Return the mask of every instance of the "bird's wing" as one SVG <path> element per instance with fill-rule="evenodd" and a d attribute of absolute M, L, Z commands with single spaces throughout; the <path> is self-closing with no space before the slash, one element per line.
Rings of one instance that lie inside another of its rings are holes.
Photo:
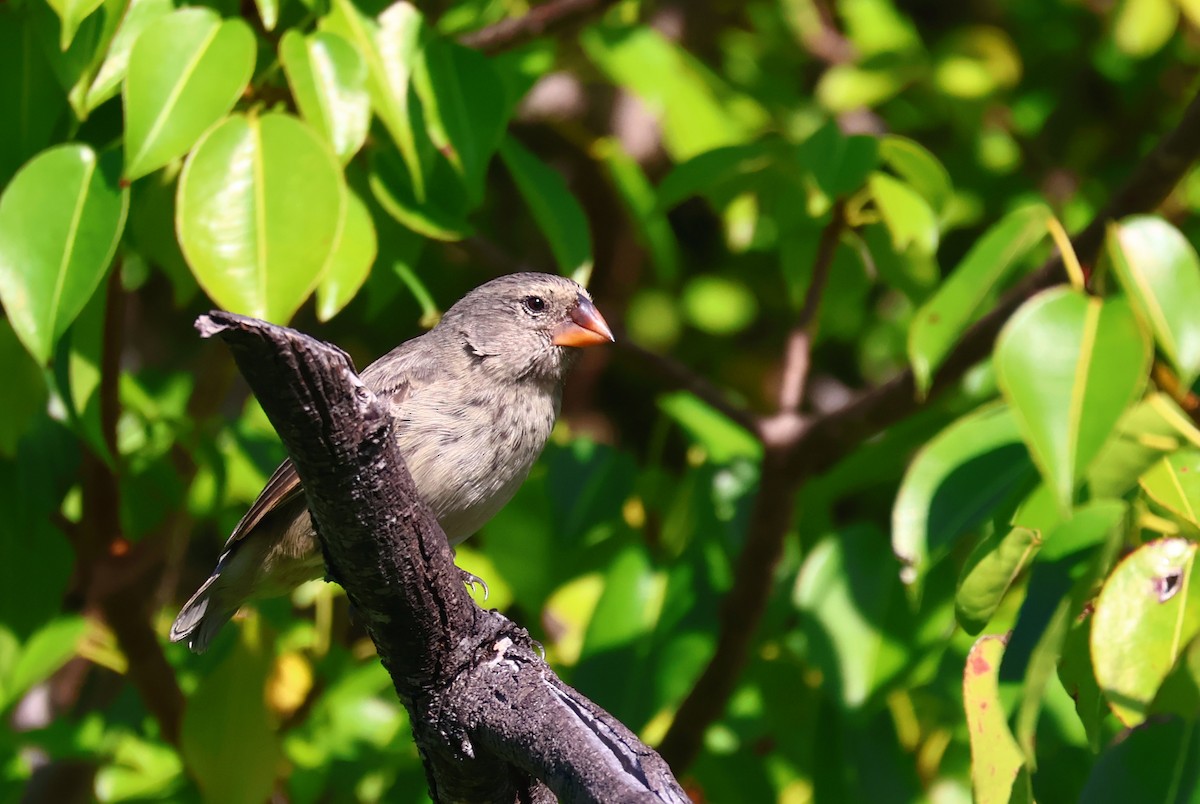
<path fill-rule="evenodd" d="M 299 477 L 290 459 L 285 459 L 271 476 L 263 489 L 239 522 L 228 539 L 223 552 L 227 552 L 232 548 L 257 526 L 266 516 L 302 496 L 303 492 Z"/>
<path fill-rule="evenodd" d="M 360 376 L 374 392 L 387 398 L 394 411 L 399 407 L 412 389 L 436 382 L 443 372 L 441 364 L 422 357 L 422 351 L 418 347 L 419 338 L 405 343 L 389 354 L 390 361 L 382 359 L 367 367 Z M 226 553 L 243 539 L 269 515 L 303 496 L 303 490 L 297 473 L 290 459 L 285 459 L 270 477 L 263 489 L 232 532 L 224 548 Z"/>

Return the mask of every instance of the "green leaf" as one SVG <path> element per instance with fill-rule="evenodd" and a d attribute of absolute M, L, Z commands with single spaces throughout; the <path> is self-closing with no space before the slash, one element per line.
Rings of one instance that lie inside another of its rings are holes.
<path fill-rule="evenodd" d="M 1195 311 L 1200 308 L 1200 257 L 1179 230 L 1163 219 L 1149 216 L 1137 216 L 1110 226 L 1106 244 L 1114 271 L 1140 318 L 1147 323 L 1164 355 L 1177 372 L 1183 386 L 1190 387 L 1200 375 L 1200 324 Z"/>
<path fill-rule="evenodd" d="M 705 449 L 712 460 L 717 463 L 726 463 L 737 458 L 760 459 L 762 452 L 761 442 L 753 435 L 689 392 L 679 391 L 662 395 L 658 399 L 658 407 L 681 426 L 695 442 Z"/>
<path fill-rule="evenodd" d="M 74 656 L 87 628 L 87 622 L 84 618 L 73 615 L 63 615 L 52 620 L 37 631 L 21 646 L 15 660 L 0 679 L 0 713 L 31 688 L 46 679 Z"/>
<path fill-rule="evenodd" d="M 0 187 L 4 186 L 21 165 L 52 142 L 51 135 L 58 121 L 68 109 L 66 96 L 59 84 L 38 40 L 31 8 L 27 5 L 19 10 L 11 3 L 0 4 L 0 115 L 5 122 L 0 128 Z"/>
<path fill-rule="evenodd" d="M 560 270 L 584 284 L 591 271 L 593 262 L 591 234 L 585 214 L 559 174 L 528 151 L 514 138 L 509 136 L 501 143 L 500 154 L 536 220 L 549 242 Z"/>
<path fill-rule="evenodd" d="M 1079 804 L 1128 804 L 1132 802 L 1164 802 L 1168 804 L 1188 804 L 1195 801 L 1195 791 L 1200 788 L 1200 736 L 1196 732 L 1198 722 L 1194 719 L 1171 718 L 1146 723 L 1125 733 L 1111 744 L 1096 760 L 1079 800 Z"/>
<path fill-rule="evenodd" d="M 1076 711 L 1087 735 L 1089 748 L 1098 753 L 1102 744 L 1102 723 L 1108 715 L 1108 708 L 1096 680 L 1090 649 L 1090 636 L 1092 620 L 1090 613 L 1073 623 L 1062 645 L 1062 656 L 1058 668 L 1058 675 L 1064 689 L 1074 702 Z"/>
<path fill-rule="evenodd" d="M 11 458 L 16 454 L 18 442 L 36 416 L 45 411 L 48 394 L 43 372 L 22 345 L 8 320 L 0 320 L 0 366 L 5 367 L 5 381 L 0 386 L 0 409 L 5 413 L 0 419 L 0 456 Z"/>
<path fill-rule="evenodd" d="M 315 288 L 330 257 L 345 213 L 347 190 L 338 166 L 328 146 L 300 120 L 279 112 L 257 117 L 234 115 L 210 131 L 190 155 L 179 181 L 176 222 L 182 249 L 196 278 L 211 298 L 228 310 L 284 323 Z"/>
<path fill-rule="evenodd" d="M 1122 0 L 1113 19 L 1113 34 L 1117 47 L 1126 54 L 1135 58 L 1144 58 L 1154 54 L 1167 43 L 1177 28 L 1179 17 L 1179 5 L 1169 0 Z"/>
<path fill-rule="evenodd" d="M 360 149 L 366 138 L 370 120 L 370 99 L 366 89 L 367 72 L 365 63 L 351 44 L 336 34 L 321 31 L 305 37 L 293 28 L 285 33 L 279 44 L 280 58 L 298 108 L 304 120 L 328 141 L 343 165 Z"/>
<path fill-rule="evenodd" d="M 928 393 L 934 373 L 959 340 L 962 333 L 980 314 L 986 302 L 1011 273 L 1013 269 L 1045 236 L 1052 213 L 1045 205 L 1039 203 L 1017 209 L 1007 215 L 980 238 L 937 291 L 916 313 L 909 330 L 908 351 L 920 394 Z"/>
<path fill-rule="evenodd" d="M 374 263 L 378 247 L 375 227 L 365 203 L 354 192 L 348 192 L 344 222 L 333 251 L 316 290 L 317 314 L 320 321 L 328 321 L 348 304 L 366 280 Z"/>
<path fill-rule="evenodd" d="M 877 138 L 864 135 L 847 136 L 841 133 L 836 121 L 831 120 L 804 141 L 799 150 L 800 159 L 827 198 L 834 199 L 848 195 L 860 189 L 877 166 L 881 155 Z"/>
<path fill-rule="evenodd" d="M 915 141 L 898 135 L 888 134 L 879 139 L 878 150 L 880 159 L 925 198 L 937 213 L 941 214 L 949 203 L 953 192 L 951 179 L 947 170 L 930 151 Z"/>
<path fill-rule="evenodd" d="M 47 0 L 48 4 L 54 10 L 61 20 L 60 47 L 65 52 L 70 46 L 83 20 L 99 8 L 104 0 Z"/>
<path fill-rule="evenodd" d="M 128 192 L 119 187 L 115 154 L 99 159 L 91 149 L 82 145 L 64 145 L 45 151 L 24 166 L 0 197 L 0 297 L 14 330 L 30 353 L 42 364 L 48 362 L 54 346 L 105 276 L 123 229 L 128 206 Z"/>
<path fill-rule="evenodd" d="M 1119 298 L 1101 300 L 1067 288 L 1052 288 L 1033 297 L 1016 312 L 999 335 L 995 352 L 996 379 L 1011 407 L 1036 463 L 1064 509 L 1069 508 L 1077 483 L 1111 435 L 1121 416 L 1145 387 L 1150 358 L 1149 344 L 1127 301 Z"/>
<path fill-rule="evenodd" d="M 102 62 L 85 94 L 83 104 L 88 113 L 119 93 L 127 72 L 132 47 L 142 32 L 153 22 L 171 13 L 175 8 L 171 0 L 130 0 L 123 14 Z"/>
<path fill-rule="evenodd" d="M 255 4 L 258 10 L 260 18 L 266 31 L 273 31 L 278 21 L 280 0 L 255 0 Z"/>
<path fill-rule="evenodd" d="M 1168 394 L 1161 392 L 1148 395 L 1125 413 L 1118 424 L 1115 435 L 1106 444 L 1093 463 L 1087 474 L 1087 486 L 1092 497 L 1120 498 L 1137 486 L 1142 475 L 1164 456 L 1188 444 L 1200 448 L 1200 432 L 1188 416 Z"/>
<path fill-rule="evenodd" d="M 876 206 L 891 236 L 895 248 L 899 251 L 905 251 L 911 247 L 921 254 L 932 254 L 936 252 L 939 238 L 939 230 L 936 216 L 926 200 L 910 185 L 882 172 L 875 172 L 870 175 L 867 183 Z"/>
<path fill-rule="evenodd" d="M 195 777 L 207 801 L 249 804 L 266 800 L 274 787 L 279 759 L 279 744 L 264 700 L 264 687 L 271 667 L 269 657 L 260 651 L 252 650 L 239 641 L 235 649 L 211 672 L 202 676 L 199 684 L 188 700 L 182 725 L 181 750 L 191 774 Z"/>
<path fill-rule="evenodd" d="M 1177 451 L 1165 456 L 1140 478 L 1139 485 L 1154 501 L 1196 526 L 1200 527 L 1200 449 L 1186 449 Z"/>
<path fill-rule="evenodd" d="M 717 335 L 730 335 L 743 331 L 756 320 L 758 312 L 757 298 L 745 284 L 735 279 L 711 275 L 700 275 L 691 279 L 684 288 L 681 299 L 682 310 L 691 324 L 702 331 Z"/>
<path fill-rule="evenodd" d="M 608 176 L 628 215 L 629 220 L 640 243 L 649 253 L 659 281 L 667 285 L 676 281 L 680 274 L 680 256 L 678 244 L 670 224 L 657 201 L 655 189 L 637 162 L 626 153 L 614 138 L 601 138 L 593 146 L 593 151 L 604 164 Z"/>
<path fill-rule="evenodd" d="M 255 37 L 247 24 L 239 19 L 221 21 L 214 11 L 203 8 L 183 8 L 148 24 L 131 48 L 124 86 L 126 178 L 132 181 L 185 154 L 210 127 L 228 113 L 249 82 L 255 63 Z"/>
<path fill-rule="evenodd" d="M 1188 642 L 1200 631 L 1200 586 L 1192 576 L 1197 545 L 1179 537 L 1150 542 L 1127 556 L 1111 574 L 1096 600 L 1091 637 L 1091 647 L 1097 680 L 1115 714 L 1128 727 L 1142 722 L 1160 687 Z"/>
<path fill-rule="evenodd" d="M 998 530 L 985 538 L 971 554 L 961 576 L 955 600 L 957 620 L 967 633 L 974 636 L 984 629 L 999 606 L 1004 596 L 1020 574 L 1030 565 L 1041 544 L 1041 536 L 1036 532 L 1027 528 L 1017 527 L 1002 535 Z"/>
<path fill-rule="evenodd" d="M 738 94 L 679 45 L 648 26 L 617 28 L 600 24 L 584 29 L 579 38 L 585 54 L 612 81 L 636 95 L 662 121 L 664 145 L 675 160 L 683 160 L 713 148 L 745 141 L 763 128 L 769 119 L 765 110 L 751 97 Z"/>
<path fill-rule="evenodd" d="M 489 59 L 477 51 L 431 35 L 424 35 L 422 51 L 413 75 L 413 86 L 422 104 L 427 131 L 433 144 L 449 162 L 465 183 L 469 200 L 477 204 L 483 197 L 487 167 L 503 136 L 509 110 L 503 81 Z"/>
<path fill-rule="evenodd" d="M 1004 405 L 989 405 L 956 421 L 936 436 L 916 455 L 905 474 L 892 511 L 892 546 L 895 553 L 907 566 L 904 578 L 912 594 L 919 595 L 922 582 L 931 565 L 945 556 L 957 540 L 988 518 L 999 505 L 1030 484 L 1035 474 L 1011 412 Z"/>
<path fill-rule="evenodd" d="M 1008 804 L 1019 773 L 1024 766 L 1024 755 L 1009 729 L 999 695 L 999 669 L 1007 641 L 1005 636 L 988 635 L 976 641 L 967 657 L 963 683 L 963 701 L 971 749 L 971 773 L 975 799 L 978 804 Z"/>
<path fill-rule="evenodd" d="M 722 198 L 750 188 L 757 176 L 775 165 L 778 154 L 770 142 L 761 140 L 754 142 L 715 148 L 695 155 L 675 165 L 657 187 L 657 209 L 668 210 L 694 195 L 701 195 L 719 204 Z"/>
<path fill-rule="evenodd" d="M 349 41 L 366 63 L 367 72 L 366 87 L 374 109 L 400 151 L 415 201 L 423 202 L 426 194 L 425 169 L 414 130 L 410 98 L 412 74 L 419 52 L 422 18 L 413 5 L 406 2 L 396 2 L 381 13 L 377 21 L 365 17 L 350 0 L 333 0 L 330 14 L 321 21 L 321 29 L 338 34 Z"/>
<path fill-rule="evenodd" d="M 368 182 L 373 195 L 384 210 L 414 232 L 436 240 L 456 241 L 470 235 L 472 229 L 466 220 L 468 205 L 464 186 L 454 175 L 446 160 L 439 160 L 435 165 L 425 200 L 419 200 L 409 172 L 398 154 L 389 148 L 372 149 Z M 438 169 L 444 167 L 443 173 L 439 175 Z"/>

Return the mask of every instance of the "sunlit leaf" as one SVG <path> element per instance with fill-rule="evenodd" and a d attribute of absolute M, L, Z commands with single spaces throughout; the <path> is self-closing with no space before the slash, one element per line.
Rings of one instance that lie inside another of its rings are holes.
<path fill-rule="evenodd" d="M 316 289 L 317 315 L 320 320 L 328 320 L 348 304 L 365 281 L 373 265 L 377 252 L 377 238 L 374 224 L 366 206 L 358 196 L 351 192 L 347 196 L 347 204 L 343 226 L 338 236 L 337 243 Z"/>
<path fill-rule="evenodd" d="M 87 627 L 86 619 L 73 615 L 64 615 L 52 620 L 37 631 L 20 647 L 15 660 L 5 677 L 0 678 L 0 712 L 5 709 L 31 687 L 43 681 L 74 656 Z"/>
<path fill-rule="evenodd" d="M 677 241 L 668 221 L 657 201 L 655 189 L 636 161 L 627 154 L 614 139 L 602 139 L 592 147 L 603 162 L 609 177 L 623 204 L 640 242 L 650 255 L 659 280 L 668 284 L 679 277 L 681 258 Z"/>
<path fill-rule="evenodd" d="M 49 360 L 54 346 L 105 276 L 123 229 L 128 206 L 128 192 L 119 186 L 118 165 L 114 153 L 99 159 L 91 149 L 82 145 L 63 145 L 41 153 L 23 168 L 0 196 L 0 300 L 17 335 L 28 350 L 42 364 Z"/>
<path fill-rule="evenodd" d="M 64 51 L 68 50 L 83 20 L 101 6 L 104 0 L 47 0 L 48 4 L 52 7 L 61 20 L 60 48 Z"/>
<path fill-rule="evenodd" d="M 981 313 L 986 302 L 1020 262 L 1045 237 L 1052 212 L 1044 204 L 1033 204 L 1008 214 L 981 237 L 936 292 L 915 314 L 909 331 L 908 350 L 919 391 L 925 394 L 931 385 L 934 373 L 959 340 L 963 332 Z"/>
<path fill-rule="evenodd" d="M 921 253 L 932 254 L 937 250 L 939 231 L 936 216 L 926 200 L 909 185 L 885 173 L 875 172 L 868 178 L 868 187 L 882 218 L 890 233 L 896 249 L 902 251 L 912 247 Z"/>
<path fill-rule="evenodd" d="M 1200 432 L 1190 418 L 1168 394 L 1160 392 L 1149 394 L 1126 412 L 1118 423 L 1114 434 L 1102 449 L 1088 471 L 1086 481 L 1092 496 L 1100 498 L 1118 498 L 1137 486 L 1142 475 L 1164 456 L 1185 446 L 1200 447 Z"/>
<path fill-rule="evenodd" d="M 1200 307 L 1200 257 L 1179 230 L 1161 218 L 1145 216 L 1129 218 L 1110 227 L 1107 239 L 1107 252 L 1114 270 L 1139 316 L 1149 325 L 1162 352 L 1178 373 L 1183 386 L 1190 387 L 1200 374 L 1200 321 L 1195 313 Z"/>
<path fill-rule="evenodd" d="M 963 702 L 971 748 L 971 773 L 976 802 L 980 804 L 1008 804 L 1013 788 L 1024 765 L 1024 755 L 1009 729 L 999 694 L 999 670 L 1007 639 L 1001 636 L 983 636 L 973 645 L 966 661 L 963 684 Z"/>
<path fill-rule="evenodd" d="M 422 21 L 419 12 L 409 2 L 397 2 L 385 9 L 376 20 L 365 17 L 350 0 L 333 0 L 329 15 L 322 20 L 322 29 L 338 34 L 350 42 L 366 63 L 367 71 L 366 87 L 374 109 L 400 151 L 416 202 L 423 201 L 426 193 L 425 170 L 414 131 L 410 97 L 412 73 L 418 55 Z"/>
<path fill-rule="evenodd" d="M 379 204 L 387 213 L 413 231 L 428 238 L 445 241 L 457 241 L 471 234 L 472 228 L 466 219 L 469 204 L 464 187 L 444 160 L 437 161 L 424 201 L 419 200 L 411 176 L 399 154 L 389 149 L 372 149 L 368 182 L 373 195 Z M 441 176 L 435 170 L 444 166 Z"/>
<path fill-rule="evenodd" d="M 1113 36 L 1118 48 L 1134 58 L 1142 58 L 1152 55 L 1164 46 L 1176 29 L 1179 17 L 1179 4 L 1168 0 L 1121 0 L 1113 22 Z"/>
<path fill-rule="evenodd" d="M 1127 301 L 1119 298 L 1101 300 L 1067 288 L 1055 288 L 1036 295 L 1014 314 L 998 338 L 995 356 L 997 378 L 1036 462 L 1064 508 L 1070 505 L 1077 483 L 1113 432 L 1122 414 L 1134 402 L 1146 384 L 1150 347 Z"/>
<path fill-rule="evenodd" d="M 207 130 L 231 109 L 251 77 L 255 62 L 255 39 L 248 25 L 240 19 L 222 21 L 211 9 L 186 7 L 151 22 L 141 32 L 130 51 L 123 92 L 125 111 L 125 178 L 135 180 L 187 152 Z"/>
<path fill-rule="evenodd" d="M 84 97 L 84 106 L 90 112 L 117 94 L 126 75 L 132 47 L 144 29 L 154 21 L 171 13 L 175 7 L 171 0 L 130 0 L 122 16 L 103 61 L 91 82 Z"/>
<path fill-rule="evenodd" d="M 949 173 L 933 154 L 916 141 L 898 135 L 890 134 L 881 138 L 878 143 L 879 158 L 913 187 L 928 201 L 936 212 L 942 212 L 950 200 L 953 190 Z"/>
<path fill-rule="evenodd" d="M 312 127 L 329 141 L 343 165 L 360 149 L 366 137 L 370 119 L 370 99 L 366 90 L 367 73 L 365 64 L 353 46 L 340 36 L 327 32 L 319 32 L 306 36 L 293 29 L 286 32 L 279 43 L 280 58 L 298 107 L 303 117 Z"/>
<path fill-rule="evenodd" d="M 210 131 L 191 154 L 180 177 L 177 207 L 177 225 L 183 252 L 202 287 L 218 303 L 229 310 L 284 323 L 316 287 L 334 246 L 345 213 L 347 189 L 331 149 L 298 119 L 277 112 L 259 117 L 233 116 Z"/>
<path fill-rule="evenodd" d="M 1140 486 L 1153 500 L 1194 525 L 1200 526 L 1200 450 L 1184 449 L 1166 455 L 1139 479 Z"/>
<path fill-rule="evenodd" d="M 1169 538 L 1145 544 L 1123 560 L 1109 577 L 1096 601 L 1091 637 L 1091 646 L 1097 679 L 1114 713 L 1128 726 L 1135 726 L 1144 720 L 1149 706 L 1182 651 L 1200 629 L 1200 586 L 1193 576 L 1196 545 L 1181 538 Z"/>

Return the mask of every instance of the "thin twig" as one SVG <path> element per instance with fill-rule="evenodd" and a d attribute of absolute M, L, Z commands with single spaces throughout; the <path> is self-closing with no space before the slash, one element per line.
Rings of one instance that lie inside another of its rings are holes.
<path fill-rule="evenodd" d="M 830 270 L 845 221 L 844 205 L 840 200 L 832 209 L 832 217 L 822 232 L 814 262 L 813 273 L 798 320 L 788 339 L 779 394 L 779 411 L 784 414 L 795 414 L 802 404 L 811 362 L 811 347 L 817 323 L 819 311 Z"/>
<path fill-rule="evenodd" d="M 617 0 L 552 0 L 532 8 L 523 16 L 502 21 L 460 37 L 459 43 L 488 54 L 494 54 L 518 47 L 536 38 L 547 35 L 615 4 Z"/>

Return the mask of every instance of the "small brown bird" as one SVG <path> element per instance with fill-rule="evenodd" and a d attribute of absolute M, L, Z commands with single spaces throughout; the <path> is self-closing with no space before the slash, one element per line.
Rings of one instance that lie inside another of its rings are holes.
<path fill-rule="evenodd" d="M 518 273 L 497 278 L 473 290 L 451 307 L 432 330 L 399 346 L 361 372 L 362 382 L 391 404 L 399 445 L 420 496 L 429 506 L 453 546 L 473 534 L 513 497 L 548 440 L 559 410 L 562 386 L 578 347 L 613 342 L 613 335 L 584 288 L 570 279 L 542 273 Z M 284 460 L 233 531 L 212 574 L 183 607 L 170 631 L 171 641 L 185 641 L 193 651 L 204 652 L 218 631 L 248 598 L 279 595 L 323 574 L 324 565 L 300 481 L 290 461 Z"/>

